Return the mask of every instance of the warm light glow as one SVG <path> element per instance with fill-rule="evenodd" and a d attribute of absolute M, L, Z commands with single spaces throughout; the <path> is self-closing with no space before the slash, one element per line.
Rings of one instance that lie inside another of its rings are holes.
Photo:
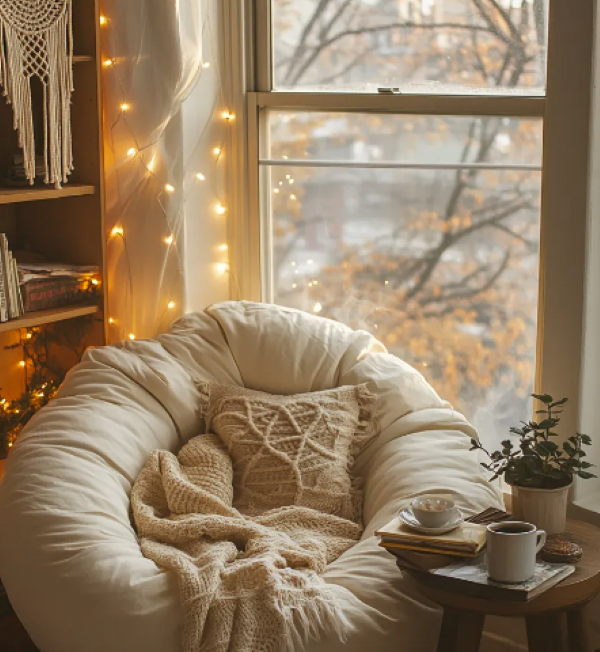
<path fill-rule="evenodd" d="M 97 286 L 99 285 L 99 280 L 94 278 L 94 279 L 91 280 L 92 285 Z"/>
<path fill-rule="evenodd" d="M 29 331 L 26 336 L 27 339 L 32 339 L 33 336 L 31 332 L 30 334 Z"/>
<path fill-rule="evenodd" d="M 211 64 L 207 61 L 202 64 L 203 68 L 209 68 Z"/>
<path fill-rule="evenodd" d="M 313 283 L 311 282 L 309 282 L 308 285 L 308 287 L 313 287 Z"/>
<path fill-rule="evenodd" d="M 132 158 L 133 157 L 136 155 L 136 150 L 133 146 L 132 148 L 128 149 L 127 153 L 128 157 Z"/>
<path fill-rule="evenodd" d="M 169 310 L 171 310 L 175 308 L 176 306 L 175 302 L 170 300 L 167 306 Z"/>
<path fill-rule="evenodd" d="M 13 447 L 13 442 L 9 442 L 8 445 L 9 448 Z"/>
<path fill-rule="evenodd" d="M 19 366 L 22 368 L 24 368 L 26 365 L 25 360 L 24 362 L 23 360 L 19 362 Z"/>
<path fill-rule="evenodd" d="M 124 112 L 131 110 L 129 109 L 131 108 L 129 103 L 125 102 L 122 102 L 120 106 L 121 111 Z"/>
<path fill-rule="evenodd" d="M 133 341 L 133 340 L 137 339 L 136 338 L 135 334 L 131 333 L 129 335 L 129 339 Z"/>
<path fill-rule="evenodd" d="M 196 175 L 196 179 L 200 181 L 205 181 L 206 178 L 205 177 L 202 173 L 197 173 Z"/>
<path fill-rule="evenodd" d="M 216 147 L 213 149 L 213 153 L 215 156 L 219 156 L 221 153 L 221 149 L 218 147 Z"/>
<path fill-rule="evenodd" d="M 292 286 L 293 289 L 296 289 L 297 287 L 297 283 L 293 283 Z"/>
<path fill-rule="evenodd" d="M 216 212 L 220 215 L 222 215 L 226 213 L 227 209 L 220 203 L 218 203 L 215 208 Z"/>
<path fill-rule="evenodd" d="M 389 284 L 389 281 L 387 280 L 385 280 L 384 284 L 387 285 Z"/>
<path fill-rule="evenodd" d="M 109 318 L 108 321 L 109 325 L 113 325 L 115 322 L 114 318 Z"/>
<path fill-rule="evenodd" d="M 112 60 L 108 59 L 106 60 L 104 60 L 102 65 L 105 67 L 109 67 L 114 65 L 114 63 Z"/>
<path fill-rule="evenodd" d="M 43 392 L 39 392 L 36 396 L 39 398 L 43 398 L 44 397 L 44 393 Z"/>
<path fill-rule="evenodd" d="M 217 273 L 217 274 L 222 275 L 229 271 L 229 265 L 226 263 L 222 262 L 220 263 L 216 263 L 215 265 L 215 269 Z"/>
<path fill-rule="evenodd" d="M 218 246 L 218 250 L 221 251 L 228 251 L 228 244 L 222 244 Z"/>
<path fill-rule="evenodd" d="M 308 259 L 307 262 L 307 264 L 312 265 L 314 261 L 312 260 L 314 259 Z"/>
<path fill-rule="evenodd" d="M 297 198 L 295 194 L 290 194 L 290 199 L 293 201 L 295 201 Z"/>
<path fill-rule="evenodd" d="M 289 180 L 291 175 L 289 174 L 287 174 L 285 178 Z"/>
<path fill-rule="evenodd" d="M 101 26 L 105 26 L 108 22 L 108 20 L 105 15 L 100 15 L 99 20 L 99 22 Z"/>
<path fill-rule="evenodd" d="M 170 184 L 166 184 L 165 187 L 165 191 L 171 194 L 175 192 L 175 188 Z"/>
<path fill-rule="evenodd" d="M 118 226 L 115 226 L 111 231 L 111 235 L 114 236 L 120 235 L 122 236 L 124 232 L 122 227 Z"/>
<path fill-rule="evenodd" d="M 318 302 L 314 304 L 313 309 L 312 309 L 314 313 L 318 313 L 322 311 L 322 307 L 321 303 Z"/>
<path fill-rule="evenodd" d="M 280 192 L 279 188 L 275 188 L 274 191 L 275 194 L 278 194 Z"/>
<path fill-rule="evenodd" d="M 292 267 L 295 267 L 296 266 L 296 262 L 294 261 L 292 261 L 291 264 Z"/>
<path fill-rule="evenodd" d="M 174 237 L 172 234 L 170 235 L 164 239 L 165 243 L 169 245 L 172 245 L 174 241 Z"/>
<path fill-rule="evenodd" d="M 222 114 L 223 119 L 227 120 L 228 121 L 232 121 L 235 119 L 235 115 L 228 111 L 224 111 Z"/>
<path fill-rule="evenodd" d="M 148 171 L 153 172 L 155 167 L 156 161 L 156 155 L 153 155 L 149 162 L 148 161 L 147 167 Z"/>
<path fill-rule="evenodd" d="M 294 179 L 289 179 L 288 181 L 290 185 L 294 183 Z"/>
<path fill-rule="evenodd" d="M 313 280 L 313 285 L 317 285 L 318 283 L 318 281 L 317 280 Z"/>

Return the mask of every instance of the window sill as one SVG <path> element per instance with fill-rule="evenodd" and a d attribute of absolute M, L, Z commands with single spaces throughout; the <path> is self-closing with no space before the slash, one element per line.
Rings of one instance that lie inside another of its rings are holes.
<path fill-rule="evenodd" d="M 600 527 L 600 497 L 592 495 L 588 495 L 577 500 L 570 504 L 568 514 L 569 518 L 579 520 L 593 524 Z"/>

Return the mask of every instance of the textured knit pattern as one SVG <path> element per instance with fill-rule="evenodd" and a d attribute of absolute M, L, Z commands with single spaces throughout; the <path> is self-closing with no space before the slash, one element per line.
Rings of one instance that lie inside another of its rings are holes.
<path fill-rule="evenodd" d="M 0 83 L 9 103 L 13 105 L 14 127 L 18 132 L 19 146 L 23 148 L 25 174 L 32 185 L 35 178 L 35 144 L 31 80 L 36 76 L 43 87 L 43 149 L 45 168 L 45 183 L 53 183 L 58 187 L 65 182 L 73 167 L 71 120 L 70 104 L 73 87 L 72 63 L 73 57 L 72 0 L 0 0 Z"/>
<path fill-rule="evenodd" d="M 284 505 L 303 506 L 359 522 L 361 518 L 362 496 L 357 479 L 351 477 L 349 470 L 357 453 L 368 442 L 374 431 L 371 419 L 375 399 L 365 385 L 342 387 L 324 391 L 288 396 L 273 395 L 245 388 L 201 381 L 197 384 L 202 398 L 200 410 L 207 428 L 216 433 L 225 443 L 234 465 L 234 506 L 247 514 L 257 515 Z"/>
<path fill-rule="evenodd" d="M 298 650 L 307 639 L 328 635 L 344 638 L 350 626 L 337 604 L 331 590 L 320 576 L 326 566 L 358 541 L 362 529 L 356 523 L 300 506 L 281 507 L 261 516 L 247 517 L 231 506 L 233 466 L 224 446 L 215 435 L 202 435 L 191 440 L 176 457 L 167 451 L 154 451 L 136 481 L 131 494 L 131 504 L 143 554 L 163 568 L 173 571 L 178 578 L 184 614 L 182 650 L 186 652 L 245 652 Z"/>

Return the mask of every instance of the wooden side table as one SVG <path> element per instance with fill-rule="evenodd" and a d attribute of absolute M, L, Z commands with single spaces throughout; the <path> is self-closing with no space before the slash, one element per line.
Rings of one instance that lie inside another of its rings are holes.
<path fill-rule="evenodd" d="M 438 652 L 478 652 L 486 615 L 525 618 L 530 652 L 593 652 L 586 629 L 585 606 L 600 593 L 600 529 L 588 524 L 576 521 L 568 521 L 566 534 L 562 535 L 583 547 L 583 558 L 577 563 L 575 573 L 529 602 L 518 602 L 478 598 L 440 589 L 436 576 L 428 573 L 403 569 L 406 576 L 413 582 L 420 593 L 445 609 L 438 642 Z"/>

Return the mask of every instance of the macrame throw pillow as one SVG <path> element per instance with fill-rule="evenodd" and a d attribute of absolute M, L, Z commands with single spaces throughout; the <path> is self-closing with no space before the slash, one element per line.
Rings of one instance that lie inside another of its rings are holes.
<path fill-rule="evenodd" d="M 281 396 L 229 385 L 200 381 L 197 385 L 201 395 L 200 413 L 207 427 L 223 440 L 233 461 L 234 475 L 234 506 L 244 514 L 255 516 L 269 510 L 290 505 L 303 506 L 359 522 L 362 515 L 362 495 L 358 479 L 352 477 L 349 471 L 356 456 L 374 435 L 373 411 L 375 398 L 364 385 L 342 387 L 324 391 L 288 396 Z"/>

